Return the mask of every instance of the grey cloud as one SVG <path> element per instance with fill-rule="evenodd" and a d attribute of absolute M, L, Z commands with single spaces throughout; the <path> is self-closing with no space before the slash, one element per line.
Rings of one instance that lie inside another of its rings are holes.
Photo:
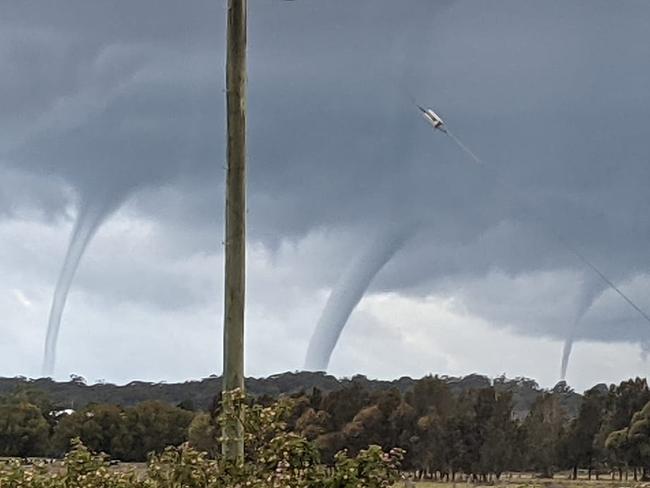
<path fill-rule="evenodd" d="M 650 107 L 647 26 L 650 9 L 645 3 L 503 1 L 489 5 L 477 2 L 398 2 L 259 2 L 250 5 L 250 214 L 252 239 L 277 250 L 285 240 L 299 239 L 323 228 L 354 234 L 344 252 L 352 260 L 356 249 L 375 230 L 406 215 L 423 223 L 423 230 L 379 275 L 374 288 L 421 295 L 456 287 L 498 269 L 511 277 L 542 271 L 582 273 L 582 267 L 531 214 L 530 207 L 619 283 L 647 272 L 650 255 L 648 136 L 647 114 Z M 36 189 L 35 205 L 66 211 L 70 185 L 82 196 L 107 187 L 119 202 L 138 189 L 133 206 L 144 217 L 170 223 L 178 234 L 196 232 L 196 240 L 183 237 L 188 254 L 219 246 L 223 165 L 223 2 L 76 3 L 77 10 L 23 2 L 9 6 L 0 23 L 5 31 L 0 61 L 12 74 L 1 82 L 3 167 L 28 173 L 36 185 L 37 178 L 62 180 L 60 196 Z M 506 190 L 470 163 L 443 135 L 431 133 L 408 101 L 407 91 L 440 112 L 453 130 L 504 177 Z M 609 334 L 604 323 L 584 329 L 584 336 L 605 339 L 646 337 L 649 333 L 640 323 Z M 520 330 L 562 336 L 565 325 L 550 326 L 540 315 Z M 320 286 L 331 285 L 336 279 L 328 274 Z"/>

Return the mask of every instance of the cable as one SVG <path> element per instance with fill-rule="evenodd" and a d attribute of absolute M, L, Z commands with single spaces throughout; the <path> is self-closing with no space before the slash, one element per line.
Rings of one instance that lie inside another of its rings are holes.
<path fill-rule="evenodd" d="M 554 235 L 558 242 L 573 254 L 585 265 L 601 279 L 607 286 L 615 292 L 627 303 L 642 317 L 650 324 L 650 316 L 642 309 L 638 306 L 582 253 L 578 249 L 571 245 L 540 215 L 528 206 L 529 210 L 536 219 Z M 515 195 L 518 192 L 505 183 L 496 170 L 481 159 L 443 124 L 438 129 L 452 139 L 458 147 L 476 163 L 482 167 L 490 170 L 499 184 Z M 417 104 L 413 97 L 410 97 L 414 105 L 424 112 L 424 109 Z"/>

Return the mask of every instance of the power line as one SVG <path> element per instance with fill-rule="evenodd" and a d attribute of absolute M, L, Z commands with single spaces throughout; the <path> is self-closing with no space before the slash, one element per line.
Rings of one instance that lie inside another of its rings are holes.
<path fill-rule="evenodd" d="M 581 252 L 576 247 L 572 245 L 548 223 L 544 217 L 537 213 L 534 209 L 527 206 L 532 215 L 546 228 L 554 235 L 558 242 L 574 255 L 627 303 L 642 317 L 650 324 L 650 316 L 642 309 L 633 302 L 625 293 Z M 495 169 L 480 158 L 456 136 L 448 129 L 442 119 L 430 109 L 425 109 L 416 103 L 413 97 L 410 97 L 412 102 L 419 110 L 425 114 L 425 118 L 438 130 L 452 139 L 456 145 L 478 165 L 485 169 L 489 169 L 495 178 L 496 182 L 515 195 L 519 192 L 506 184 Z M 433 114 L 436 116 L 435 124 L 431 122 L 430 117 L 426 113 Z"/>

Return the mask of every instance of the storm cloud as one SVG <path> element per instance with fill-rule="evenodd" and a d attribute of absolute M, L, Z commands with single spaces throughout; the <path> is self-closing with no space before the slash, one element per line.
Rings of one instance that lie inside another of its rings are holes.
<path fill-rule="evenodd" d="M 638 344 L 650 342 L 650 327 L 607 289 L 593 301 L 592 308 L 580 321 L 575 315 L 588 291 L 581 291 L 587 269 L 526 211 L 532 208 L 646 310 L 650 308 L 647 273 L 650 261 L 649 124 L 650 103 L 647 31 L 650 9 L 646 2 L 502 1 L 489 4 L 472 1 L 267 1 L 250 4 L 249 205 L 251 246 L 275 269 L 282 288 L 309 290 L 266 301 L 279 282 L 252 284 L 248 302 L 270 313 L 269 304 L 287 300 L 301 317 L 302 342 L 291 346 L 292 365 L 300 365 L 324 298 L 374 236 L 398 221 L 419 221 L 418 232 L 372 280 L 371 294 L 394 294 L 408 300 L 444 299 L 492 327 L 524 336 Z M 218 324 L 224 157 L 224 2 L 69 2 L 65 7 L 28 1 L 6 5 L 0 24 L 0 64 L 5 74 L 0 81 L 0 215 L 6 223 L 37 222 L 69 231 L 83 201 L 103 195 L 110 204 L 106 225 L 117 215 L 161 231 L 147 242 L 175 263 L 167 279 L 156 280 L 155 269 L 138 277 L 116 273 L 109 263 L 127 256 L 105 255 L 107 261 L 81 264 L 78 287 L 113 304 L 144 303 L 154 311 L 209 308 Z M 525 198 L 525 205 L 474 164 L 448 139 L 433 133 L 413 109 L 409 96 L 439 112 L 453 131 Z M 41 261 L 42 275 L 34 271 L 34 286 L 51 290 L 55 283 L 52 274 L 65 255 L 59 248 Z M 208 281 L 192 267 L 175 276 L 181 263 L 192 262 L 205 255 L 213 265 Z M 0 260 L 8 277 L 17 262 Z M 283 272 L 288 254 L 294 264 Z M 107 239 L 100 227 L 95 240 Z M 254 320 L 266 321 L 261 310 Z"/>

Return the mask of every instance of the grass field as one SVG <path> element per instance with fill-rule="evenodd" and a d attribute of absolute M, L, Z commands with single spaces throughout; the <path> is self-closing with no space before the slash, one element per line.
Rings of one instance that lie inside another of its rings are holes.
<path fill-rule="evenodd" d="M 628 480 L 612 480 L 610 474 L 600 475 L 600 479 L 596 480 L 594 476 L 590 481 L 584 472 L 577 480 L 571 480 L 569 472 L 559 472 L 551 479 L 539 479 L 528 473 L 513 473 L 503 475 L 500 480 L 492 482 L 475 482 L 460 480 L 453 483 L 436 481 L 399 482 L 394 488 L 509 488 L 650 488 L 650 481 L 634 481 L 631 472 Z M 135 470 L 143 475 L 146 468 L 146 463 L 137 463 L 119 462 L 109 468 L 116 471 L 126 471 Z M 64 469 L 61 460 L 54 460 L 47 465 L 50 471 L 58 472 Z M 0 458 L 0 467 L 9 461 L 9 458 Z M 43 461 L 43 459 L 33 459 L 29 461 Z M 32 463 L 27 463 L 25 467 L 29 467 Z"/>
<path fill-rule="evenodd" d="M 625 481 L 613 480 L 608 476 L 606 480 L 602 475 L 598 481 L 594 479 L 590 480 L 585 479 L 569 480 L 567 475 L 561 474 L 551 479 L 536 479 L 530 476 L 523 475 L 520 479 L 516 474 L 512 479 L 505 479 L 492 483 L 483 483 L 459 482 L 453 483 L 424 481 L 420 482 L 416 482 L 414 486 L 418 488 L 463 488 L 471 486 L 472 488 L 487 487 L 518 488 L 630 488 L 650 488 L 650 482 L 636 482 L 632 480 Z M 406 483 L 401 483 L 396 486 L 410 486 Z"/>

